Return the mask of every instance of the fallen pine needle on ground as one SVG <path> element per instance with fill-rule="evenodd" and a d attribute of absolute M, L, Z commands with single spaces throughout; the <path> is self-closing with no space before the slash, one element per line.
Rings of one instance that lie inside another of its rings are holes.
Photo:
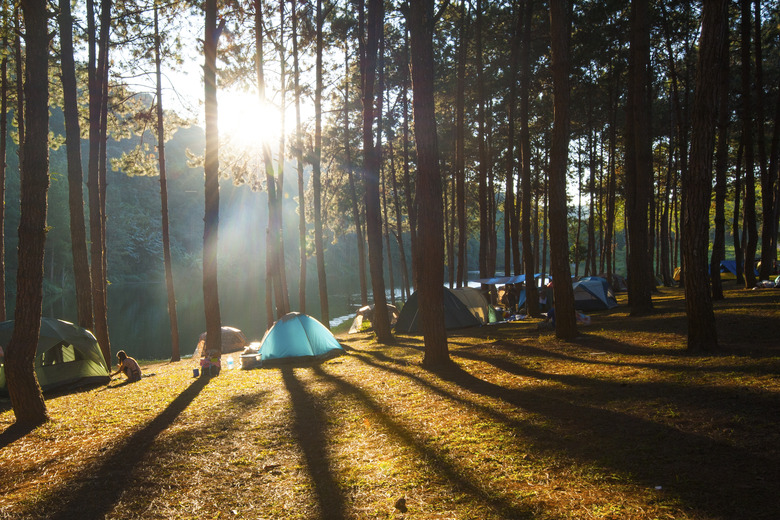
<path fill-rule="evenodd" d="M 391 347 L 377 344 L 371 332 L 338 336 L 347 354 L 320 364 L 251 370 L 223 370 L 217 378 L 192 378 L 196 360 L 144 365 L 155 376 L 130 385 L 111 385 L 46 398 L 51 421 L 19 438 L 8 435 L 14 418 L 8 399 L 0 400 L 0 519 L 207 519 L 216 518 L 279 519 L 347 518 L 352 519 L 780 519 L 780 342 L 777 325 L 780 314 L 780 291 L 727 290 L 727 299 L 715 304 L 721 350 L 717 355 L 690 355 L 686 350 L 686 324 L 682 290 L 664 288 L 654 298 L 655 314 L 639 318 L 629 317 L 624 294 L 617 309 L 592 315 L 592 325 L 580 327 L 580 336 L 570 343 L 557 340 L 552 331 L 538 331 L 538 319 L 449 332 L 451 365 L 434 371 L 422 368 L 422 337 L 400 335 Z"/>

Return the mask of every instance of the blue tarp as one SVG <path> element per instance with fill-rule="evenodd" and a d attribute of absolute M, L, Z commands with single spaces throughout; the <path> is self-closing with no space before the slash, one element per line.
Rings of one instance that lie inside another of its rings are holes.
<path fill-rule="evenodd" d="M 521 275 L 498 277 L 486 278 L 471 280 L 470 282 L 482 284 L 487 285 L 501 285 L 512 284 L 525 283 L 526 275 Z M 542 275 L 538 273 L 534 275 L 534 279 L 539 279 Z"/>
<path fill-rule="evenodd" d="M 722 260 L 720 263 L 720 272 L 723 273 L 727 272 L 731 273 L 736 276 L 737 272 L 737 265 L 736 260 Z M 758 270 L 754 269 L 754 272 L 757 277 L 758 274 Z"/>

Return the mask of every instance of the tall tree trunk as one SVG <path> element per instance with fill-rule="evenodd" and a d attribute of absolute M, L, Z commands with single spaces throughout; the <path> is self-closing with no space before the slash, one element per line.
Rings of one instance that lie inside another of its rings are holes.
<path fill-rule="evenodd" d="M 541 236 L 542 240 L 541 251 L 541 273 L 551 274 L 547 268 L 548 264 L 547 261 L 548 245 L 549 205 L 550 198 L 549 187 L 549 159 L 547 165 L 547 178 L 544 182 L 543 188 L 542 219 L 543 219 Z"/>
<path fill-rule="evenodd" d="M 329 329 L 329 306 L 323 242 L 323 234 L 321 172 L 322 144 L 322 101 L 323 79 L 323 33 L 324 15 L 322 11 L 322 0 L 317 0 L 316 7 L 316 83 L 314 96 L 315 114 L 315 134 L 314 141 L 312 179 L 313 195 L 314 223 L 315 227 L 314 236 L 319 289 L 321 322 Z"/>
<path fill-rule="evenodd" d="M 457 261 L 457 287 L 461 288 L 468 284 L 467 247 L 468 230 L 465 207 L 465 102 L 465 75 L 468 41 L 468 14 L 465 0 L 461 0 L 461 12 L 459 28 L 458 47 L 457 77 L 455 107 L 456 114 L 455 119 L 455 152 L 454 163 L 456 190 L 456 208 L 458 236 Z"/>
<path fill-rule="evenodd" d="M 589 157 L 589 177 L 588 182 L 589 204 L 588 229 L 588 253 L 586 271 L 594 275 L 598 274 L 596 263 L 596 246 L 595 231 L 596 219 L 595 210 L 596 188 L 595 184 L 596 168 L 596 143 L 595 129 L 591 128 L 589 135 L 588 151 Z"/>
<path fill-rule="evenodd" d="M 448 276 L 450 288 L 455 288 L 456 267 L 455 262 L 455 230 L 457 225 L 455 211 L 455 179 L 451 174 L 448 179 L 444 181 L 443 189 L 444 197 L 444 216 L 446 243 L 446 248 L 448 271 Z M 449 201 L 448 198 L 448 189 L 449 191 Z"/>
<path fill-rule="evenodd" d="M 156 93 L 157 101 L 156 105 L 158 150 L 158 160 L 160 176 L 161 215 L 164 264 L 168 302 L 168 309 L 171 331 L 172 356 L 171 360 L 175 362 L 180 360 L 178 323 L 170 246 L 167 177 L 165 153 L 165 143 L 164 120 L 162 101 L 162 83 L 160 41 L 158 14 L 158 7 L 155 2 L 154 9 L 155 53 L 156 83 Z"/>
<path fill-rule="evenodd" d="M 516 9 L 516 22 L 510 50 L 509 85 L 508 106 L 507 155 L 505 219 L 505 274 L 509 275 L 513 272 L 516 276 L 521 273 L 520 249 L 519 244 L 519 230 L 517 225 L 514 180 L 516 168 L 515 139 L 515 126 L 517 102 L 517 72 L 519 61 L 519 40 L 521 36 L 523 19 L 522 8 L 517 4 Z M 510 270 L 510 265 L 515 269 Z"/>
<path fill-rule="evenodd" d="M 492 131 L 493 125 L 492 118 L 488 117 L 486 121 L 486 145 L 485 150 L 488 163 L 487 166 L 488 179 L 487 200 L 487 213 L 488 217 L 487 224 L 488 235 L 487 248 L 487 268 L 488 276 L 494 276 L 496 272 L 497 256 L 497 218 L 496 214 L 497 210 L 496 196 L 495 177 L 492 148 Z M 492 101 L 488 108 L 488 113 L 492 113 Z"/>
<path fill-rule="evenodd" d="M 302 314 L 306 314 L 306 262 L 307 258 L 306 233 L 306 213 L 303 162 L 303 149 L 301 115 L 301 97 L 299 64 L 298 33 L 298 11 L 296 7 L 296 2 L 292 2 L 291 7 L 293 58 L 293 73 L 296 123 L 295 138 L 295 151 L 297 175 L 299 215 L 299 247 L 300 251 L 299 262 L 299 310 Z"/>
<path fill-rule="evenodd" d="M 375 305 L 372 323 L 379 343 L 388 343 L 393 340 L 387 312 L 383 266 L 382 243 L 382 225 L 380 211 L 379 184 L 379 156 L 375 145 L 373 132 L 375 107 L 374 90 L 379 33 L 383 29 L 384 11 L 382 0 L 369 0 L 368 10 L 365 52 L 361 65 L 363 72 L 363 151 L 364 161 L 363 168 L 365 195 L 366 227 L 369 250 L 369 264 L 373 296 Z"/>
<path fill-rule="evenodd" d="M 266 330 L 270 329 L 275 320 L 275 316 L 282 314 L 279 308 L 275 314 L 274 308 L 282 305 L 280 270 L 278 263 L 278 246 L 279 238 L 278 234 L 276 185 L 271 151 L 269 142 L 261 142 L 261 146 L 265 173 L 267 192 L 268 222 L 266 233 Z M 255 18 L 255 37 L 256 69 L 258 89 L 258 98 L 261 106 L 265 106 L 267 102 L 265 93 L 263 35 L 263 17 L 261 0 L 254 0 Z"/>
<path fill-rule="evenodd" d="M 774 218 L 774 180 L 768 169 L 765 134 L 765 98 L 763 76 L 761 4 L 760 0 L 754 0 L 754 22 L 755 28 L 754 35 L 755 57 L 756 68 L 755 77 L 757 138 L 762 201 L 762 224 L 761 237 L 762 241 L 761 264 L 759 270 L 759 280 L 767 280 L 773 272 L 773 262 L 776 256 L 776 249 L 772 250 L 774 230 L 773 222 Z"/>
<path fill-rule="evenodd" d="M 727 52 L 728 0 L 706 2 L 703 7 L 701 36 L 692 122 L 691 156 L 689 178 L 685 184 L 686 230 L 683 245 L 684 264 L 687 270 L 684 278 L 688 327 L 688 350 L 710 352 L 718 350 L 716 325 L 711 296 L 708 285 L 707 256 L 709 241 L 709 213 L 712 177 L 712 165 L 719 96 L 727 94 L 720 92 L 721 83 L 718 76 L 722 73 L 722 55 Z"/>
<path fill-rule="evenodd" d="M 385 44 L 384 29 L 379 31 L 378 54 L 378 76 L 377 97 L 375 105 L 376 119 L 377 117 L 375 151 L 379 167 L 379 185 L 381 197 L 381 232 L 384 238 L 388 265 L 388 279 L 390 290 L 390 302 L 395 306 L 395 288 L 394 271 L 390 247 L 389 230 L 390 226 L 387 214 L 387 200 L 386 196 L 387 190 L 384 155 L 383 149 L 384 125 L 385 76 Z"/>
<path fill-rule="evenodd" d="M 670 266 L 669 249 L 670 244 L 669 227 L 669 212 L 671 189 L 672 172 L 674 165 L 673 141 L 670 135 L 675 131 L 670 127 L 669 149 L 667 170 L 665 178 L 662 211 L 660 226 L 659 240 L 660 258 L 660 270 L 664 285 L 668 287 L 672 285 L 672 279 Z"/>
<path fill-rule="evenodd" d="M 17 142 L 18 140 L 17 153 L 20 165 L 22 163 L 23 149 L 25 140 L 24 99 L 24 83 L 22 79 L 25 75 L 21 41 L 22 29 L 22 17 L 20 3 L 14 3 L 14 54 L 16 82 L 16 97 L 15 116 L 17 131 Z M 20 168 L 20 176 L 24 174 Z"/>
<path fill-rule="evenodd" d="M 619 77 L 613 60 L 610 69 L 610 74 L 613 84 L 613 88 L 610 92 L 610 103 L 611 119 L 609 125 L 609 163 L 608 168 L 606 216 L 605 221 L 606 225 L 604 241 L 605 259 L 608 280 L 611 284 L 613 280 L 615 259 L 614 238 L 614 227 L 616 211 L 616 183 L 617 161 L 617 118 L 619 98 Z"/>
<path fill-rule="evenodd" d="M 583 176 L 582 163 L 580 157 L 581 150 L 578 146 L 577 176 L 578 182 L 577 194 L 578 192 L 577 215 L 577 224 L 575 236 L 574 253 L 574 257 L 575 269 L 574 276 L 579 277 L 580 241 L 581 234 L 582 212 L 582 174 Z M 587 276 L 587 270 L 585 272 L 585 276 Z M 587 261 L 585 268 L 587 269 Z"/>
<path fill-rule="evenodd" d="M 359 278 L 361 298 L 361 306 L 368 305 L 367 275 L 365 261 L 365 243 L 361 223 L 357 191 L 355 183 L 355 178 L 351 152 L 350 137 L 351 135 L 349 121 L 349 53 L 345 51 L 345 89 L 344 112 L 344 136 L 345 156 L 348 172 L 349 190 L 354 221 L 356 232 L 356 237 L 358 256 Z"/>
<path fill-rule="evenodd" d="M 734 195 L 735 193 L 732 223 L 733 246 L 736 262 L 736 283 L 740 285 L 744 284 L 744 263 L 740 224 L 740 206 L 742 198 L 742 160 L 744 153 L 744 142 L 740 142 L 737 152 L 735 163 L 734 188 Z"/>
<path fill-rule="evenodd" d="M 488 173 L 488 158 L 485 117 L 485 106 L 486 98 L 484 82 L 483 45 L 483 25 L 484 21 L 482 0 L 476 0 L 476 32 L 475 36 L 476 70 L 477 122 L 478 160 L 479 164 L 477 174 L 478 180 L 479 232 L 479 274 L 481 278 L 489 277 L 489 268 L 488 264 L 490 244 L 489 212 Z"/>
<path fill-rule="evenodd" d="M 773 128 L 773 132 L 770 150 L 770 156 L 769 173 L 771 178 L 775 179 L 774 208 L 774 219 L 772 235 L 773 240 L 771 248 L 776 255 L 778 234 L 780 230 L 780 89 L 776 102 Z"/>
<path fill-rule="evenodd" d="M 535 261 L 531 230 L 531 155 L 529 121 L 529 106 L 531 70 L 530 63 L 531 29 L 532 0 L 523 0 L 524 18 L 523 35 L 521 40 L 520 61 L 520 126 L 521 166 L 521 218 L 526 296 L 527 313 L 532 316 L 539 316 L 538 295 L 537 286 L 535 282 Z"/>
<path fill-rule="evenodd" d="M 653 287 L 652 266 L 652 258 L 649 254 L 648 233 L 649 228 L 648 215 L 650 198 L 652 191 L 652 153 L 650 137 L 650 109 L 648 99 L 650 61 L 648 0 L 632 0 L 631 9 L 631 54 L 629 66 L 629 84 L 627 101 L 628 111 L 628 119 L 626 133 L 626 199 L 627 207 L 629 248 L 628 271 L 629 303 L 632 315 L 642 315 L 651 312 L 653 307 L 651 297 Z"/>
<path fill-rule="evenodd" d="M 403 225 L 402 210 L 398 191 L 399 191 L 395 165 L 395 154 L 393 148 L 393 139 L 388 140 L 389 145 L 390 167 L 391 180 L 393 192 L 394 209 L 396 218 L 396 229 L 395 236 L 398 248 L 401 265 L 402 287 L 402 298 L 405 302 L 410 296 L 409 283 L 409 274 L 403 238 Z"/>
<path fill-rule="evenodd" d="M 89 330 L 94 329 L 92 291 L 86 235 L 83 193 L 83 176 L 81 154 L 81 137 L 79 120 L 73 42 L 71 5 L 69 0 L 60 0 L 59 5 L 60 10 L 59 19 L 61 54 L 61 75 L 63 92 L 67 158 L 68 162 L 68 183 L 70 222 L 71 248 L 73 260 L 74 280 L 77 307 L 78 325 Z M 3 146 L 6 140 L 2 137 Z"/>
<path fill-rule="evenodd" d="M 410 229 L 410 239 L 412 266 L 412 285 L 415 290 L 418 286 L 418 271 L 416 263 L 418 242 L 417 237 L 417 219 L 416 196 L 411 178 L 410 167 L 409 145 L 410 141 L 409 122 L 409 99 L 408 94 L 410 86 L 409 68 L 405 65 L 403 68 L 402 93 L 403 131 L 403 182 Z M 409 64 L 409 38 L 408 29 L 404 32 L 406 36 L 404 46 L 404 63 Z"/>
<path fill-rule="evenodd" d="M 550 202 L 549 206 L 550 218 L 551 273 L 554 281 L 554 297 L 556 337 L 567 340 L 572 339 L 577 335 L 569 258 L 566 185 L 569 139 L 569 39 L 570 31 L 567 2 L 563 0 L 550 0 L 550 29 L 554 102 L 554 116 L 553 133 L 550 156 L 550 169 L 549 178 Z"/>
<path fill-rule="evenodd" d="M 443 291 L 441 286 L 443 279 L 443 250 L 442 190 L 435 117 L 433 39 L 434 21 L 433 0 L 421 0 L 410 4 L 408 22 L 411 37 L 414 102 L 415 139 L 417 144 L 418 168 L 417 184 L 418 202 L 418 213 L 420 221 L 420 241 L 426 246 L 417 250 L 420 288 L 420 310 L 425 349 L 423 364 L 427 366 L 439 366 L 450 362 L 444 324 Z"/>
<path fill-rule="evenodd" d="M 106 79 L 108 46 L 108 35 L 110 20 L 111 0 L 101 1 L 100 26 L 100 37 L 96 38 L 94 13 L 89 13 L 94 4 L 89 0 L 87 4 L 88 9 L 88 19 L 89 55 L 88 59 L 89 85 L 89 156 L 88 175 L 91 273 L 94 323 L 94 331 L 108 366 L 112 364 L 109 336 L 107 327 L 105 255 L 103 231 L 104 216 L 102 212 L 104 206 L 102 198 L 105 191 L 101 185 L 100 167 L 101 163 L 101 150 L 104 146 L 105 137 L 102 131 L 101 120 L 104 88 L 103 83 Z"/>
<path fill-rule="evenodd" d="M 284 176 L 286 149 L 285 130 L 286 116 L 286 102 L 287 80 L 284 33 L 285 19 L 285 4 L 287 0 L 280 0 L 279 10 L 280 14 L 279 33 L 279 42 L 278 46 L 280 65 L 280 99 L 281 113 L 279 151 L 277 178 L 276 222 L 278 226 L 277 259 L 277 264 L 279 272 L 280 301 L 277 318 L 281 318 L 290 311 L 289 293 L 286 273 L 284 219 Z"/>
<path fill-rule="evenodd" d="M 0 320 L 5 321 L 7 312 L 5 299 L 6 291 L 5 262 L 5 202 L 6 180 L 7 137 L 8 123 L 7 119 L 8 107 L 8 86 L 7 55 L 3 54 L 0 58 Z M 1 16 L 2 46 L 5 50 L 9 47 L 8 34 L 10 32 L 8 7 L 7 3 L 3 2 Z"/>
<path fill-rule="evenodd" d="M 49 420 L 45 403 L 36 379 L 33 366 L 40 328 L 43 293 L 43 267 L 46 232 L 47 194 L 49 185 L 48 158 L 48 115 L 49 105 L 48 82 L 48 14 L 45 0 L 29 0 L 22 3 L 25 27 L 26 59 L 26 72 L 24 86 L 26 134 L 22 152 L 21 173 L 21 211 L 19 229 L 17 288 L 14 330 L 6 352 L 5 363 L 7 387 L 17 424 L 23 427 L 33 427 Z"/>
<path fill-rule="evenodd" d="M 712 300 L 719 300 L 724 298 L 720 273 L 720 262 L 725 259 L 725 204 L 727 188 L 727 175 L 729 148 L 728 134 L 729 116 L 729 57 L 728 52 L 721 52 L 720 72 L 719 99 L 717 130 L 717 147 L 715 161 L 715 214 L 714 218 L 715 232 L 712 248 L 710 267 L 710 274 L 712 282 Z M 726 45 L 728 45 L 728 29 L 726 29 Z"/>
<path fill-rule="evenodd" d="M 754 156 L 753 139 L 753 115 L 750 72 L 751 14 L 750 9 L 752 0 L 741 0 L 741 44 L 742 66 L 742 125 L 744 147 L 745 177 L 744 222 L 746 230 L 746 244 L 744 252 L 744 268 L 745 288 L 753 288 L 756 282 L 754 267 L 754 263 L 758 240 L 755 204 Z"/>
<path fill-rule="evenodd" d="M 380 168 L 381 197 L 383 228 L 383 236 L 385 241 L 385 245 L 388 265 L 388 278 L 390 289 L 390 303 L 395 306 L 396 303 L 395 286 L 394 271 L 391 251 L 390 234 L 390 223 L 388 217 L 387 187 L 386 178 L 386 171 L 383 164 Z"/>
<path fill-rule="evenodd" d="M 218 177 L 219 165 L 218 116 L 216 73 L 217 44 L 224 21 L 217 28 L 217 0 L 205 0 L 205 29 L 204 48 L 205 60 L 204 73 L 205 95 L 205 185 L 204 241 L 203 252 L 203 283 L 204 305 L 207 338 L 205 347 L 206 351 L 222 353 L 221 336 L 221 322 L 217 275 L 218 271 L 219 183 Z"/>

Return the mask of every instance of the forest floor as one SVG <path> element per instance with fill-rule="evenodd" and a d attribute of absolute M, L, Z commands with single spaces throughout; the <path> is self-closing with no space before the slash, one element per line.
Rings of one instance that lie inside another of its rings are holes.
<path fill-rule="evenodd" d="M 727 290 L 727 300 L 715 303 L 721 353 L 699 357 L 687 354 L 683 291 L 665 288 L 653 297 L 656 313 L 644 318 L 629 317 L 624 294 L 616 310 L 592 314 L 593 321 L 574 342 L 558 341 L 551 331 L 539 331 L 535 319 L 460 331 L 450 335 L 451 367 L 433 372 L 422 368 L 423 347 L 420 336 L 398 336 L 395 346 L 378 345 L 370 333 L 338 336 L 347 354 L 318 365 L 254 370 L 224 370 L 217 378 L 192 378 L 196 360 L 145 365 L 146 378 L 135 384 L 105 386 L 65 395 L 46 396 L 51 421 L 29 433 L 16 433 L 8 400 L 0 401 L 0 519 L 339 519 L 780 519 L 780 290 Z"/>

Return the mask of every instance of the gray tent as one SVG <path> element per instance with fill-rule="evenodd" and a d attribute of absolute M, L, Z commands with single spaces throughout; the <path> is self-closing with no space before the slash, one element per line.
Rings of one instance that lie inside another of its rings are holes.
<path fill-rule="evenodd" d="M 109 371 L 95 336 L 89 331 L 66 321 L 49 318 L 42 318 L 38 344 L 34 364 L 36 376 L 41 387 L 45 391 L 65 386 L 76 386 L 95 383 L 104 384 L 110 382 Z M 14 321 L 0 322 L 0 343 L 6 351 L 14 329 Z M 7 393 L 4 366 L 0 366 L 0 393 Z"/>
<path fill-rule="evenodd" d="M 617 301 L 611 288 L 605 279 L 597 277 L 587 277 L 573 283 L 574 303 L 575 309 L 586 311 L 611 309 L 618 306 Z"/>
<path fill-rule="evenodd" d="M 480 319 L 470 312 L 466 305 L 450 290 L 443 287 L 443 300 L 445 323 L 445 329 L 453 329 L 471 327 L 476 327 L 482 325 Z M 394 329 L 398 332 L 409 333 L 417 333 L 421 330 L 419 322 L 419 301 L 418 292 L 414 292 L 403 306 Z"/>

